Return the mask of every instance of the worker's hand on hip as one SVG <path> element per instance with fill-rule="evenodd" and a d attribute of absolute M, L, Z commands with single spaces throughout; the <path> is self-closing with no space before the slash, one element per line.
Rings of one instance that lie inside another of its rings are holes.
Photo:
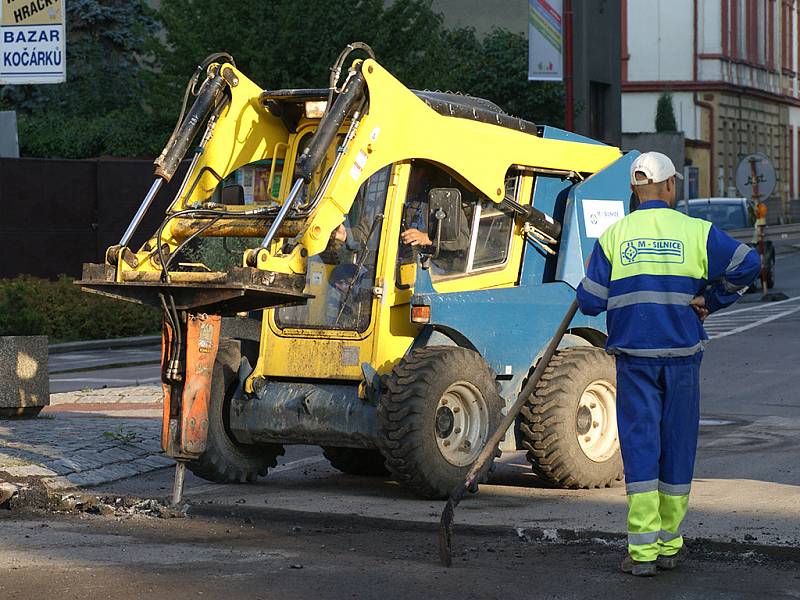
<path fill-rule="evenodd" d="M 428 246 L 433 244 L 427 233 L 419 231 L 418 229 L 411 228 L 401 232 L 401 239 L 404 244 L 415 246 L 421 245 L 422 246 Z"/>
<path fill-rule="evenodd" d="M 702 296 L 695 296 L 690 303 L 690 306 L 693 308 L 701 322 L 703 322 L 709 314 L 709 310 L 705 307 L 705 298 Z"/>

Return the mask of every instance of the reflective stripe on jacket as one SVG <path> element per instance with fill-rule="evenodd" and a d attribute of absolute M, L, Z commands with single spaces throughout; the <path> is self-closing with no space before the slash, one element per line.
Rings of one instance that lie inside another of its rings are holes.
<path fill-rule="evenodd" d="M 713 312 L 731 304 L 741 296 L 760 270 L 760 259 L 755 251 L 733 239 L 710 223 L 670 209 L 663 201 L 651 200 L 641 204 L 637 210 L 608 228 L 594 247 L 585 277 L 578 287 L 577 296 L 582 313 L 593 316 L 607 309 L 608 338 L 606 347 L 611 352 L 644 357 L 690 356 L 703 349 L 707 337 L 700 321 L 689 304 L 696 295 L 703 294 L 709 311 Z"/>

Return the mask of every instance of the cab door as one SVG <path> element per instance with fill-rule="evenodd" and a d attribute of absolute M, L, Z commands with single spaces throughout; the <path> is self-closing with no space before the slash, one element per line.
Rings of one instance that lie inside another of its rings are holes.
<path fill-rule="evenodd" d="M 382 250 L 392 220 L 387 217 L 387 206 L 392 206 L 396 187 L 393 181 L 393 169 L 390 165 L 374 173 L 360 188 L 342 226 L 335 231 L 324 253 L 308 258 L 306 292 L 315 296 L 304 305 L 276 308 L 265 312 L 265 324 L 262 331 L 261 356 L 256 373 L 270 377 L 352 380 L 361 380 L 361 362 L 371 362 L 375 340 L 374 334 L 380 315 L 383 282 L 382 267 Z"/>

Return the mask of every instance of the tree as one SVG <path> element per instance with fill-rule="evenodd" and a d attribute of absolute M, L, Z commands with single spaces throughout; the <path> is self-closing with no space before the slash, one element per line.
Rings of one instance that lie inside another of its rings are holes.
<path fill-rule="evenodd" d="M 346 0 L 321 4 L 315 0 L 263 0 L 255 10 L 251 4 L 232 0 L 173 0 L 162 3 L 158 16 L 166 35 L 152 41 L 153 82 L 150 100 L 161 114 L 174 114 L 184 85 L 197 63 L 212 52 L 225 51 L 233 55 L 240 69 L 265 88 L 327 87 L 330 67 L 343 47 L 353 41 L 364 41 L 372 46 L 379 61 L 406 85 L 413 88 L 455 91 L 486 97 L 516 116 L 557 125 L 563 122 L 563 87 L 557 84 L 532 83 L 527 81 L 527 41 L 525 36 L 497 29 L 481 40 L 472 29 L 449 30 L 444 27 L 442 17 L 432 10 L 430 0 L 396 0 L 389 4 L 380 0 Z"/>
<path fill-rule="evenodd" d="M 656 132 L 674 132 L 678 130 L 674 112 L 671 93 L 665 90 L 659 98 L 657 104 L 655 123 Z"/>
<path fill-rule="evenodd" d="M 511 114 L 536 122 L 560 125 L 563 121 L 563 87 L 559 84 L 527 82 L 527 41 L 525 36 L 498 29 L 480 39 L 472 28 L 448 30 L 429 0 L 347 0 L 325 3 L 314 0 L 263 0 L 254 3 L 235 0 L 163 0 L 157 10 L 148 9 L 141 0 L 69 0 L 68 5 L 68 83 L 52 86 L 6 86 L 0 90 L 0 106 L 18 110 L 21 148 L 24 156 L 81 158 L 104 155 L 125 156 L 154 156 L 160 151 L 174 125 L 185 86 L 199 62 L 212 53 L 224 51 L 233 55 L 239 68 L 263 88 L 327 87 L 331 66 L 342 49 L 352 41 L 365 41 L 373 47 L 379 61 L 410 88 L 461 92 L 490 99 Z"/>
<path fill-rule="evenodd" d="M 429 2 L 422 0 L 398 0 L 385 9 L 382 0 L 351 0 L 339 2 L 321 3 L 316 0 L 265 0 L 256 4 L 230 0 L 175 0 L 163 3 L 157 14 L 166 35 L 162 39 L 154 38 L 151 50 L 155 77 L 151 99 L 155 105 L 164 97 L 170 98 L 172 109 L 195 65 L 210 53 L 224 51 L 233 55 L 239 68 L 263 87 L 273 89 L 288 87 L 327 87 L 329 69 L 346 43 L 358 40 L 370 43 L 381 58 L 390 61 L 400 77 L 413 80 L 411 84 L 428 79 L 427 75 L 439 66 L 442 43 L 436 40 L 436 34 L 442 31 L 441 18 L 430 10 Z"/>
<path fill-rule="evenodd" d="M 477 40 L 473 30 L 451 32 L 449 39 L 451 53 L 465 57 L 460 60 L 453 58 L 458 66 L 453 75 L 457 80 L 456 85 L 459 91 L 492 100 L 509 113 L 539 123 L 563 127 L 564 115 L 564 89 L 562 84 L 542 82 L 528 82 L 527 77 L 528 42 L 525 36 L 500 29 L 495 29 L 481 40 Z"/>
<path fill-rule="evenodd" d="M 0 90 L 0 104 L 3 108 L 17 110 L 19 114 L 20 140 L 23 155 L 72 157 L 77 158 L 117 153 L 121 149 L 126 154 L 150 154 L 155 151 L 145 103 L 140 55 L 148 38 L 156 32 L 157 24 L 141 0 L 71 0 L 66 4 L 67 22 L 67 59 L 68 81 L 62 85 L 4 86 Z"/>

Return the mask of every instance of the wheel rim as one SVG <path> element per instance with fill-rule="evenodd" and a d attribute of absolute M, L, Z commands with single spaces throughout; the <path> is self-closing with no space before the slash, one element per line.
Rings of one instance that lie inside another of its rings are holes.
<path fill-rule="evenodd" d="M 618 446 L 618 440 L 616 418 L 616 393 L 615 386 L 605 380 L 596 380 L 587 386 L 580 398 L 576 415 L 576 423 L 577 439 L 582 450 L 589 459 L 595 462 L 604 462 L 610 458 L 616 453 Z"/>
<path fill-rule="evenodd" d="M 434 435 L 440 452 L 447 462 L 458 467 L 466 467 L 474 462 L 488 436 L 488 414 L 486 402 L 480 390 L 469 382 L 456 382 L 449 386 L 438 401 L 435 412 Z"/>

